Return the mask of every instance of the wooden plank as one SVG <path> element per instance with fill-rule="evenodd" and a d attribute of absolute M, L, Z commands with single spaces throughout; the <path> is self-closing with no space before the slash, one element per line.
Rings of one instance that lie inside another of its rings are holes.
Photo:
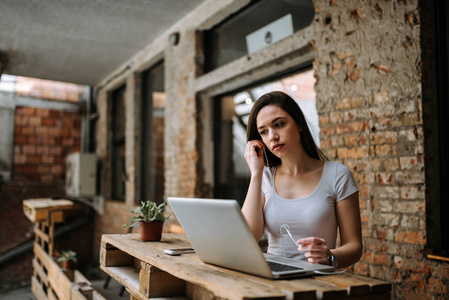
<path fill-rule="evenodd" d="M 49 237 L 45 232 L 38 228 L 38 226 L 34 227 L 34 232 L 38 237 L 47 242 L 49 242 Z"/>
<path fill-rule="evenodd" d="M 48 270 L 48 266 L 50 258 L 48 255 L 42 248 L 39 244 L 36 243 L 35 242 L 33 247 L 35 256 L 39 261 L 42 266 L 43 267 Z"/>
<path fill-rule="evenodd" d="M 165 235 L 161 242 L 142 242 L 139 238 L 132 235 L 103 235 L 102 240 L 111 244 L 125 252 L 159 269 L 169 273 L 176 277 L 202 287 L 205 287 L 218 298 L 233 298 L 237 299 L 250 298 L 276 298 L 281 299 L 285 298 L 285 293 L 274 288 L 260 283 L 248 280 L 239 276 L 224 272 L 216 268 L 212 268 L 208 265 L 201 263 L 197 263 L 187 259 L 183 256 L 173 257 L 164 254 L 162 250 L 154 244 L 165 243 L 165 248 L 178 247 L 178 244 L 171 238 L 177 235 Z M 137 295 L 137 293 L 133 292 L 131 293 Z M 123 284 L 128 287 L 127 283 Z"/>
<path fill-rule="evenodd" d="M 383 293 L 387 293 L 391 292 L 392 288 L 392 284 L 388 282 L 373 278 L 369 277 L 366 277 L 354 274 L 351 274 L 352 277 L 363 282 L 365 282 L 370 286 L 372 295 L 373 294 Z"/>
<path fill-rule="evenodd" d="M 52 288 L 59 299 L 70 300 L 71 290 L 71 286 L 72 282 L 67 276 L 62 269 L 60 269 L 58 265 L 55 261 L 51 260 L 49 261 L 48 276 L 49 282 Z M 69 275 L 70 276 L 70 272 Z"/>
<path fill-rule="evenodd" d="M 103 297 L 103 294 L 102 296 L 99 292 L 98 293 L 95 289 L 92 294 L 92 299 L 90 300 L 105 300 L 107 299 Z"/>
<path fill-rule="evenodd" d="M 32 276 L 31 281 L 31 289 L 33 293 L 33 294 L 37 300 L 48 300 L 48 299 L 43 289 L 41 284 L 39 282 L 36 277 Z"/>
<path fill-rule="evenodd" d="M 57 200 L 53 200 L 48 198 L 44 198 L 40 199 L 28 199 L 23 201 L 23 207 L 24 213 L 28 218 L 32 222 L 41 221 L 47 219 L 47 212 L 54 210 L 60 210 L 71 209 L 74 207 L 74 203 L 72 201 L 64 199 Z"/>
<path fill-rule="evenodd" d="M 64 221 L 64 216 L 63 211 L 59 211 L 59 210 L 57 211 L 52 211 L 48 214 L 50 214 L 50 219 L 52 223 L 60 223 Z"/>
<path fill-rule="evenodd" d="M 139 275 L 139 291 L 146 297 L 152 298 L 153 297 L 163 297 L 184 295 L 185 285 L 185 281 L 178 278 L 157 268 L 146 263 L 142 262 L 142 266 Z"/>
<path fill-rule="evenodd" d="M 132 256 L 121 250 L 117 249 L 113 249 L 101 248 L 100 251 L 100 263 L 106 267 L 122 266 L 126 266 L 133 265 L 133 260 L 134 260 Z"/>
<path fill-rule="evenodd" d="M 48 299 L 51 300 L 58 300 L 57 296 L 55 294 L 51 288 L 49 288 L 47 292 Z"/>
<path fill-rule="evenodd" d="M 211 268 L 216 268 L 220 270 L 252 281 L 256 281 L 262 284 L 271 286 L 285 293 L 287 299 L 293 299 L 312 300 L 317 299 L 316 290 L 308 284 L 303 283 L 301 279 L 297 280 L 293 279 L 281 280 L 276 280 L 268 279 L 249 274 L 244 273 L 237 271 L 232 270 L 210 265 Z M 200 259 L 196 255 L 192 254 L 187 254 L 183 257 L 199 262 L 197 263 L 202 263 Z"/>
<path fill-rule="evenodd" d="M 79 291 L 76 286 L 73 286 L 71 290 L 71 300 L 85 300 L 89 298 L 86 298 L 84 294 Z"/>
<path fill-rule="evenodd" d="M 370 293 L 371 289 L 369 285 L 364 281 L 358 279 L 348 274 L 340 274 L 336 275 L 328 275 L 313 277 L 317 280 L 323 281 L 343 288 L 347 290 L 348 295 L 353 296 L 366 295 Z"/>
<path fill-rule="evenodd" d="M 38 262 L 36 258 L 33 258 L 32 263 L 34 269 L 35 275 L 36 273 L 39 277 L 42 283 L 48 286 L 48 279 L 47 275 L 42 267 Z"/>
<path fill-rule="evenodd" d="M 104 271 L 115 280 L 120 284 L 126 287 L 131 294 L 139 294 L 139 270 L 132 266 L 110 267 L 106 267 L 101 264 L 100 268 Z"/>
<path fill-rule="evenodd" d="M 189 299 L 207 300 L 216 298 L 213 293 L 205 288 L 202 287 L 188 282 L 186 282 L 185 287 L 185 296 Z"/>

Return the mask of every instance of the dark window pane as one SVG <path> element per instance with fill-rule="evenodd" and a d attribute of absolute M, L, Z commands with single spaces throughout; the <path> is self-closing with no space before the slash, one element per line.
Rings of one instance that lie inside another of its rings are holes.
<path fill-rule="evenodd" d="M 125 104 L 124 106 L 126 86 L 123 86 L 112 93 L 112 122 L 111 157 L 111 199 L 125 201 L 125 176 L 126 172 L 125 165 Z"/>
<path fill-rule="evenodd" d="M 163 201 L 164 191 L 164 136 L 165 114 L 164 70 L 164 63 L 160 62 L 143 74 L 142 81 L 142 96 L 142 127 L 141 180 L 140 199 L 136 199 L 136 202 L 151 200 L 159 203 Z"/>

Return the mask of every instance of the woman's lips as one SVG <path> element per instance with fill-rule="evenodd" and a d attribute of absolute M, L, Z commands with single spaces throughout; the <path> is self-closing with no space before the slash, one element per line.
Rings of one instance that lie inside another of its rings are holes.
<path fill-rule="evenodd" d="M 272 149 L 273 151 L 277 151 L 281 149 L 284 145 L 282 144 L 277 144 L 273 146 Z"/>

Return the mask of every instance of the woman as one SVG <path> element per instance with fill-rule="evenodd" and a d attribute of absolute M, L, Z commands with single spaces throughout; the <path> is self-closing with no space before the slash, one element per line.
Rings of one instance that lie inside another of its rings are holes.
<path fill-rule="evenodd" d="M 299 259 L 306 259 L 312 263 L 329 264 L 335 267 L 346 267 L 358 262 L 362 252 L 361 226 L 357 185 L 349 169 L 340 163 L 329 161 L 315 144 L 301 109 L 292 98 L 281 92 L 271 92 L 260 97 L 255 103 L 249 116 L 245 157 L 251 172 L 251 180 L 242 210 L 244 216 L 257 240 L 262 238 L 266 225 L 269 236 L 268 253 Z M 341 246 L 336 248 L 337 225 L 339 226 Z"/>

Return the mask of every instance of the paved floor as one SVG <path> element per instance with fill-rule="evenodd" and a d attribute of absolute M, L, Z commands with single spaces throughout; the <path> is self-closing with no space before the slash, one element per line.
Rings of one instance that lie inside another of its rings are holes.
<path fill-rule="evenodd" d="M 125 289 L 123 296 L 119 295 L 121 291 L 122 287 L 119 283 L 111 279 L 107 289 L 102 288 L 106 280 L 101 280 L 91 281 L 92 287 L 98 292 L 103 295 L 104 298 L 108 300 L 126 300 L 130 298 L 129 294 Z M 0 300 L 36 300 L 33 294 L 31 291 L 31 287 L 26 287 L 28 288 L 23 288 L 12 291 L 6 294 L 0 294 Z"/>

